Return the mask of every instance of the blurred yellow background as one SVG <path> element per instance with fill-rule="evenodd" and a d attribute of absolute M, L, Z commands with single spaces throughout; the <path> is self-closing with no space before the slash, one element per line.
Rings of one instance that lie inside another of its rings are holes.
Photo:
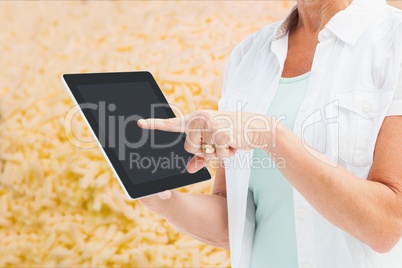
<path fill-rule="evenodd" d="M 0 266 L 36 266 L 61 267 L 82 266 L 179 267 L 230 267 L 229 252 L 203 244 L 174 230 L 159 216 L 146 209 L 136 201 L 127 200 L 98 149 L 79 149 L 67 141 L 64 126 L 65 115 L 73 105 L 60 80 L 61 73 L 148 70 L 153 73 L 169 102 L 188 112 L 198 109 L 216 109 L 220 94 L 225 63 L 230 52 L 237 43 L 261 27 L 284 16 L 295 2 L 289 1 L 0 1 L 0 8 L 0 240 Z M 79 117 L 73 125 L 74 135 L 85 141 L 93 140 Z M 210 193 L 212 181 L 180 189 L 185 192 Z"/>

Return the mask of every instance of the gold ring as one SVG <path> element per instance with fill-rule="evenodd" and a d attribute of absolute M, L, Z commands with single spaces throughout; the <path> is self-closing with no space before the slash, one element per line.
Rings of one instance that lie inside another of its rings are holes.
<path fill-rule="evenodd" d="M 202 144 L 202 148 L 204 153 L 211 154 L 215 152 L 215 146 L 212 144 Z"/>

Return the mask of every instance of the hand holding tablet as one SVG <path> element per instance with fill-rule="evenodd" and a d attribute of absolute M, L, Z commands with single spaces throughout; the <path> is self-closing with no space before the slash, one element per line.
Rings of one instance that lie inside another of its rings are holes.
<path fill-rule="evenodd" d="M 185 169 L 193 155 L 185 151 L 184 146 L 185 134 L 181 132 L 170 132 L 142 129 L 137 125 L 137 121 L 143 118 L 174 118 L 175 116 L 151 74 L 147 72 L 130 72 L 126 73 L 71 74 L 62 75 L 63 80 L 74 101 L 80 108 L 83 116 L 90 128 L 111 167 L 127 195 L 134 199 L 199 182 L 210 179 L 210 175 L 205 167 L 197 168 L 198 172 L 190 173 Z"/>

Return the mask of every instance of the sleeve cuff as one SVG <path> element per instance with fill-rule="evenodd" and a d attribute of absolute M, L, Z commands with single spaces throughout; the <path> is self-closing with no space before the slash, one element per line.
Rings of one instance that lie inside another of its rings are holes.
<path fill-rule="evenodd" d="M 402 101 L 395 102 L 394 100 L 389 108 L 387 112 L 386 116 L 391 116 L 402 115 Z"/>

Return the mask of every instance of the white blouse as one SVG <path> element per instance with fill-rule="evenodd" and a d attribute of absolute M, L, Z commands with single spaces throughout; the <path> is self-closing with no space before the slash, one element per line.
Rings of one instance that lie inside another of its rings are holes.
<path fill-rule="evenodd" d="M 333 17 L 319 34 L 319 43 L 316 48 L 307 92 L 297 116 L 293 131 L 309 146 L 363 179 L 367 179 L 373 160 L 373 155 L 376 139 L 385 116 L 390 115 L 402 115 L 402 13 L 386 4 L 385 0 L 354 0 L 350 6 Z M 287 53 L 288 37 L 288 25 L 297 12 L 295 7 L 285 21 L 272 24 L 250 36 L 235 48 L 227 63 L 222 96 L 219 102 L 219 109 L 227 111 L 245 111 L 263 114 L 275 95 Z M 295 189 L 293 193 L 295 213 L 298 259 L 299 267 L 346 268 L 350 267 L 369 268 L 402 268 L 402 241 L 388 254 L 379 254 L 364 244 L 326 220 Z M 245 268 L 249 266 L 250 255 L 254 232 L 255 216 L 254 206 L 248 191 L 252 151 L 239 151 L 236 155 L 225 161 L 231 256 L 233 268 Z"/>

